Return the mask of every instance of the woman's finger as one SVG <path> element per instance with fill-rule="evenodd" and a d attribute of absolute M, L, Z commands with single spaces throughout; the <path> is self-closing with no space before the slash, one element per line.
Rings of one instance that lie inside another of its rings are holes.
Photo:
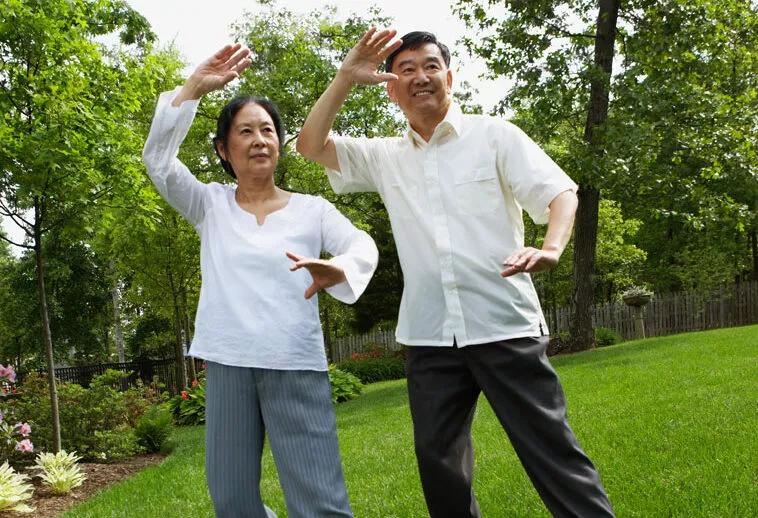
<path fill-rule="evenodd" d="M 309 299 L 314 295 L 320 290 L 320 287 L 315 283 L 317 282 L 313 282 L 306 290 L 304 295 L 305 299 Z"/>

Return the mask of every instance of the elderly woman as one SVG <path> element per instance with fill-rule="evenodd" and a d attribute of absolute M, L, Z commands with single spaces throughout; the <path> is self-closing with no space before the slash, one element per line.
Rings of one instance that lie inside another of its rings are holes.
<path fill-rule="evenodd" d="M 208 487 L 218 517 L 264 517 L 274 514 L 263 505 L 259 489 L 264 434 L 268 435 L 290 517 L 352 516 L 342 472 L 316 294 L 321 288 L 342 302 L 353 303 L 362 294 L 377 265 L 377 250 L 369 235 L 355 228 L 332 204 L 319 197 L 288 192 L 275 186 L 273 178 L 285 135 L 279 114 L 270 100 L 238 96 L 221 110 L 213 144 L 224 169 L 237 180 L 235 184 L 201 183 L 176 156 L 190 127 L 200 98 L 232 81 L 251 64 L 248 48 L 228 45 L 197 67 L 182 87 L 161 94 L 143 156 L 150 176 L 160 194 L 193 225 L 200 237 L 202 285 L 190 355 L 207 360 L 206 466 Z M 317 259 L 323 249 L 334 256 L 328 260 Z"/>

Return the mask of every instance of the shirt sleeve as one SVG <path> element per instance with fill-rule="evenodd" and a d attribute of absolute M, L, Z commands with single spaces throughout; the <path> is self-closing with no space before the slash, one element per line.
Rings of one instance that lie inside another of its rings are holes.
<path fill-rule="evenodd" d="M 376 142 L 371 141 L 376 139 L 342 137 L 336 136 L 332 137 L 336 150 L 339 167 L 339 171 L 327 168 L 328 179 L 335 193 L 340 194 L 358 192 L 377 192 L 376 183 L 372 174 L 377 163 L 377 159 L 374 152 Z"/>
<path fill-rule="evenodd" d="M 503 144 L 504 151 L 499 158 L 499 170 L 512 190 L 516 200 L 527 212 L 536 224 L 542 224 L 547 223 L 549 218 L 549 206 L 555 197 L 565 191 L 577 192 L 577 186 L 565 172 L 528 136 L 521 129 L 507 122 Z"/>
<path fill-rule="evenodd" d="M 331 261 L 342 268 L 345 273 L 346 281 L 326 289 L 331 296 L 345 303 L 351 304 L 357 301 L 365 290 L 377 266 L 378 260 L 378 250 L 372 238 L 365 232 L 358 229 L 328 201 L 323 200 L 322 225 L 322 239 L 323 249 L 333 255 Z"/>
<path fill-rule="evenodd" d="M 160 95 L 148 137 L 143 150 L 143 159 L 150 177 L 162 197 L 196 228 L 204 218 L 207 185 L 199 181 L 177 157 L 179 149 L 192 124 L 199 101 L 195 100 L 184 101 L 179 107 L 174 107 L 171 103 L 181 88 L 177 87 L 174 91 L 165 92 Z"/>

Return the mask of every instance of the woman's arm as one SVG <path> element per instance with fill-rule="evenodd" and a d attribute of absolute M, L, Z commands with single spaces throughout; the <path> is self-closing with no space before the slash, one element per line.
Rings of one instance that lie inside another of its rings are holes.
<path fill-rule="evenodd" d="M 238 44 L 227 46 L 199 65 L 183 86 L 171 92 L 164 92 L 159 99 L 147 141 L 143 150 L 143 159 L 151 179 L 164 199 L 192 224 L 197 227 L 203 219 L 205 211 L 204 205 L 206 186 L 195 178 L 187 168 L 177 157 L 179 149 L 191 126 L 200 98 L 208 92 L 221 88 L 230 81 L 238 77 L 241 72 L 250 65 L 249 51 Z"/>
<path fill-rule="evenodd" d="M 363 294 L 378 264 L 378 250 L 372 238 L 365 232 L 358 229 L 328 201 L 323 200 L 323 211 L 321 216 L 322 242 L 323 249 L 332 254 L 332 258 L 328 260 L 313 258 L 306 258 L 287 251 L 287 256 L 294 261 L 291 271 L 306 267 L 313 278 L 313 282 L 305 292 L 305 297 L 309 298 L 319 291 L 323 289 L 335 298 L 345 303 L 352 304 Z"/>

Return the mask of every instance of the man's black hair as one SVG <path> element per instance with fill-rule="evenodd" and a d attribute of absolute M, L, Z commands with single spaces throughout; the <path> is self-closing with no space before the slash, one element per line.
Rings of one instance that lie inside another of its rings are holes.
<path fill-rule="evenodd" d="M 275 104 L 270 99 L 252 96 L 238 96 L 225 105 L 218 117 L 216 135 L 212 140 L 213 148 L 220 160 L 222 166 L 226 172 L 236 179 L 236 175 L 230 163 L 222 158 L 221 154 L 218 151 L 218 143 L 226 149 L 228 134 L 235 116 L 246 104 L 255 104 L 261 107 L 268 113 L 272 120 L 279 140 L 279 152 L 282 153 L 285 139 L 285 132 L 279 111 Z"/>
<path fill-rule="evenodd" d="M 429 32 L 421 31 L 414 31 L 402 36 L 402 45 L 387 57 L 385 63 L 385 72 L 391 72 L 395 57 L 401 52 L 407 49 L 415 50 L 427 44 L 434 44 L 439 48 L 446 66 L 449 67 L 451 55 L 447 46 L 438 40 L 435 35 Z"/>

